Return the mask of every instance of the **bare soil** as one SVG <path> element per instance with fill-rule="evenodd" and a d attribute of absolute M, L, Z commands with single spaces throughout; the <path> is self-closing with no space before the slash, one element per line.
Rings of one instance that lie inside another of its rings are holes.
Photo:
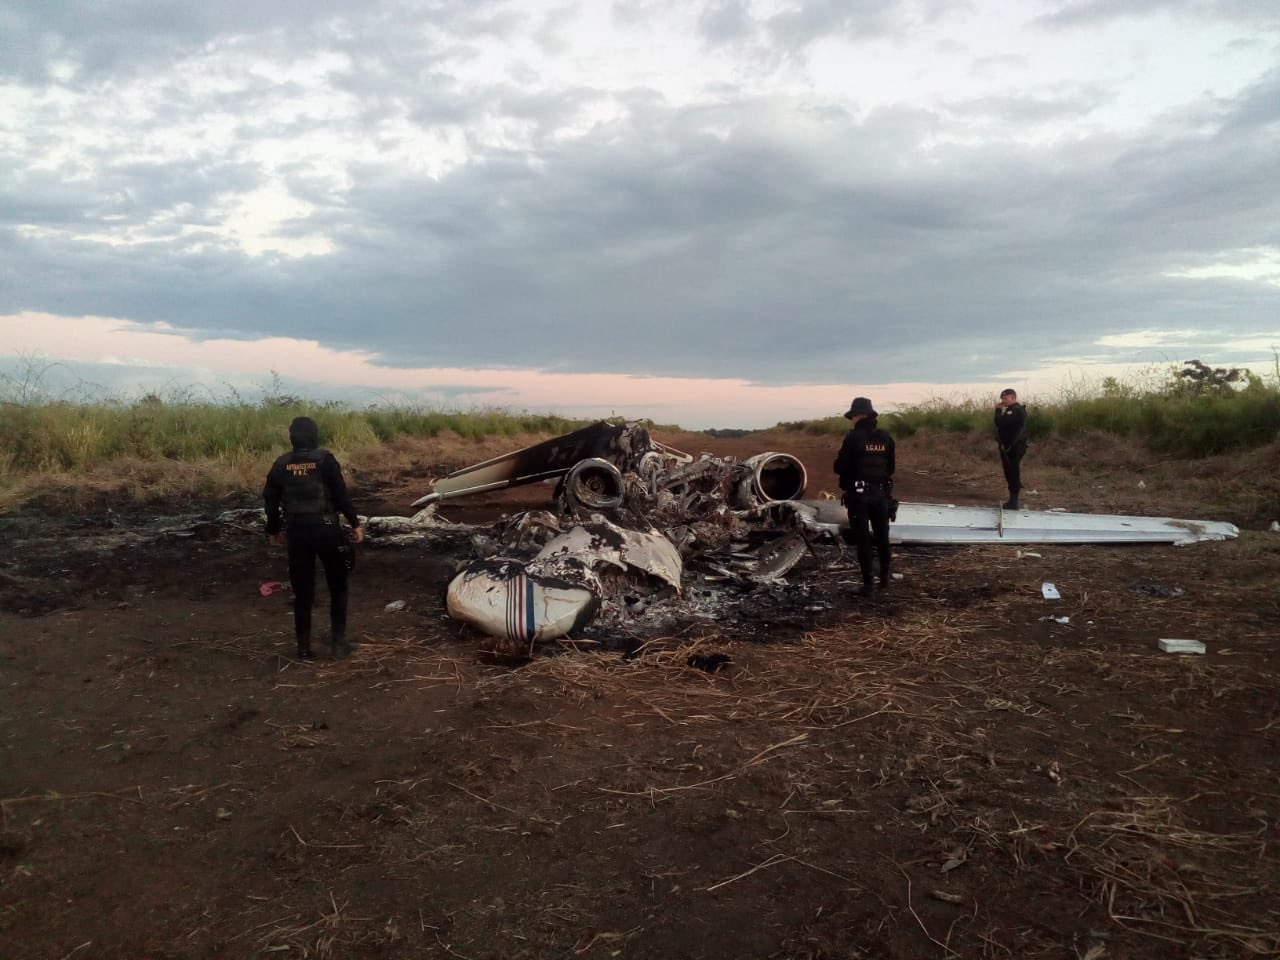
<path fill-rule="evenodd" d="M 747 594 L 725 618 L 695 621 L 628 654 L 561 643 L 516 664 L 486 658 L 476 636 L 444 617 L 439 597 L 457 555 L 421 547 L 364 549 L 352 584 L 352 627 L 363 643 L 352 659 L 294 663 L 289 593 L 259 594 L 260 583 L 286 579 L 284 558 L 257 535 L 199 521 L 256 500 L 54 515 L 27 508 L 0 518 L 7 545 L 0 580 L 0 958 L 456 957 L 461 958 L 1182 958 L 1280 956 L 1280 662 L 1277 630 L 1280 534 L 1263 532 L 1274 506 L 1275 450 L 1193 464 L 1164 462 L 1097 441 L 1071 449 L 1032 450 L 1027 505 L 1233 520 L 1243 527 L 1239 540 L 1182 547 L 1016 547 L 904 548 L 897 567 L 905 578 L 873 601 L 852 598 L 856 570 L 836 553 L 792 579 L 801 601 L 782 592 Z M 997 503 L 1003 492 L 993 450 L 963 438 L 911 437 L 899 446 L 902 499 Z M 407 515 L 429 472 L 474 461 L 473 451 L 426 446 L 377 482 L 351 465 L 360 512 Z M 729 455 L 788 449 L 808 465 L 811 497 L 828 489 L 836 439 L 658 437 L 683 449 Z M 499 494 L 466 508 L 472 518 L 546 503 L 545 487 Z M 1206 656 L 1162 654 L 1158 639 L 1202 639 Z M 193 536 L 154 534 L 183 513 Z M 1040 596 L 1046 579 L 1063 593 L 1055 603 Z"/>

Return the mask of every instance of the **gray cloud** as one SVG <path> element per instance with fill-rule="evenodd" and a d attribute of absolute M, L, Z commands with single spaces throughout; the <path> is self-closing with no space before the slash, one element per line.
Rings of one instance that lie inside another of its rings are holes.
<path fill-rule="evenodd" d="M 1049 28 L 1074 28 L 1095 25 L 1122 18 L 1140 17 L 1161 12 L 1210 20 L 1226 20 L 1249 24 L 1274 26 L 1280 23 L 1280 9 L 1270 0 L 1057 0 L 1052 11 L 1037 17 L 1035 22 Z"/>
<path fill-rule="evenodd" d="M 853 33 L 873 36 L 888 33 L 896 20 L 894 8 L 874 0 L 856 0 L 850 3 L 839 0 L 816 0 L 816 2 L 792 3 L 766 21 L 767 31 L 783 46 L 793 50 L 826 36 Z"/>
<path fill-rule="evenodd" d="M 741 43 L 749 39 L 754 32 L 754 21 L 744 0 L 719 0 L 708 5 L 703 11 L 699 20 L 699 28 L 706 43 L 712 46 Z"/>
<path fill-rule="evenodd" d="M 66 240 L 18 243 L 18 259 L 71 266 L 41 301 L 4 304 L 167 320 L 210 333 L 250 333 L 265 320 L 273 331 L 382 350 L 402 364 L 475 364 L 502 358 L 550 369 L 705 373 L 712 356 L 721 375 L 745 374 L 761 381 L 832 381 L 891 357 L 909 360 L 901 345 L 930 340 L 941 353 L 995 337 L 1010 324 L 1051 353 L 1076 339 L 1141 323 L 1200 322 L 1206 309 L 1186 302 L 1193 280 L 1149 278 L 1232 244 L 1269 242 L 1279 212 L 1266 190 L 1274 169 L 1264 154 L 1254 164 L 1225 162 L 1235 146 L 1191 137 L 1120 151 L 1100 149 L 1106 162 L 1047 175 L 1032 156 L 956 153 L 946 178 L 883 177 L 874 167 L 878 144 L 917 127 L 920 117 L 887 115 L 845 132 L 869 161 L 845 183 L 818 183 L 804 161 L 778 142 L 700 138 L 680 112 L 638 123 L 632 140 L 565 149 L 536 171 L 520 158 L 490 157 L 435 183 L 376 168 L 356 172 L 357 187 L 320 227 L 331 229 L 343 245 L 339 255 L 266 265 L 229 251 L 181 254 L 160 243 L 121 251 Z M 1230 302 L 1244 325 L 1264 323 L 1275 296 Z M 982 372 L 916 356 L 912 370 L 959 379 Z M 1219 291 L 1212 312 L 1228 308 Z"/>
<path fill-rule="evenodd" d="M 957 0 L 906 0 L 892 5 L 876 0 L 790 0 L 768 16 L 756 17 L 746 0 L 714 0 L 704 6 L 698 25 L 704 42 L 710 47 L 727 46 L 754 50 L 755 56 L 772 65 L 781 57 L 797 57 L 818 40 L 834 38 L 884 38 L 902 34 L 921 22 L 932 22 L 969 6 Z"/>
<path fill-rule="evenodd" d="M 168 0 L 13 0 L 0 9 L 0 37 L 4 38 L 0 62 L 0 76 L 13 76 L 28 82 L 43 82 L 51 78 L 50 67 L 66 60 L 76 65 L 84 80 L 141 75 L 221 40 L 267 35 L 278 48 L 291 46 L 308 37 L 358 38 L 374 29 L 382 38 L 400 31 L 433 29 L 472 36 L 504 35 L 524 22 L 526 16 L 505 0 L 396 0 L 367 11 L 347 0 L 309 0 L 304 4 L 261 2 L 257 0 L 222 0 L 216 3 L 173 3 Z"/>

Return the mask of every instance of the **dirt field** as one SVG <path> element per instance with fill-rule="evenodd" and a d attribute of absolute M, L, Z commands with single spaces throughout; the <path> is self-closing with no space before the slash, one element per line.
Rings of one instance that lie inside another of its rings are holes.
<path fill-rule="evenodd" d="M 1187 958 L 1280 956 L 1280 534 L 1263 532 L 1275 506 L 1276 448 L 1232 460 L 1166 463 L 1096 441 L 1074 450 L 1032 450 L 1027 505 L 1232 520 L 1244 528 L 1238 541 L 1181 547 L 1086 547 L 905 549 L 897 566 L 905 578 L 874 602 L 851 598 L 856 572 L 835 554 L 791 577 L 804 602 L 780 592 L 744 596 L 735 616 L 689 625 L 630 656 L 557 645 L 524 664 L 493 663 L 441 609 L 440 591 L 456 557 L 424 548 L 366 548 L 353 581 L 351 625 L 363 644 L 352 660 L 294 663 L 288 592 L 261 597 L 261 582 L 286 579 L 283 555 L 252 534 L 195 521 L 257 501 L 172 506 L 190 520 L 194 536 L 152 536 L 175 517 L 155 508 L 48 517 L 29 508 L 0 518 L 8 548 L 0 570 L 0 958 L 456 957 L 461 958 Z M 899 446 L 902 499 L 994 503 L 1003 497 L 994 450 L 973 440 L 912 437 Z M 360 512 L 407 515 L 430 470 L 479 458 L 458 448 L 418 450 L 396 477 L 375 483 L 350 466 Z M 756 437 L 734 442 L 658 436 L 685 449 L 723 454 L 788 449 L 809 465 L 811 496 L 827 488 L 836 440 Z M 1156 649 L 1165 636 L 1205 640 L 1207 656 L 1172 656 Z M 470 508 L 495 515 L 546 493 L 538 487 Z M 732 658 L 716 673 L 688 666 L 699 651 Z M 1041 581 L 1056 582 L 1063 599 L 1042 600 Z"/>

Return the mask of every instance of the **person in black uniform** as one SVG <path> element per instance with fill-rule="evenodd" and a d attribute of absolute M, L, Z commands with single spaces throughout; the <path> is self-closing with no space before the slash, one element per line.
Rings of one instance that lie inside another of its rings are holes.
<path fill-rule="evenodd" d="M 852 540 L 855 547 L 863 583 L 861 594 L 867 596 L 873 587 L 872 546 L 874 542 L 880 565 L 879 586 L 883 589 L 891 583 L 891 554 L 889 531 L 895 463 L 895 442 L 889 434 L 877 428 L 877 414 L 869 398 L 857 396 L 844 416 L 854 423 L 847 433 L 833 466 L 844 494 Z"/>
<path fill-rule="evenodd" d="M 319 444 L 318 426 L 310 417 L 296 417 L 288 428 L 292 450 L 279 457 L 269 471 L 263 492 L 267 522 L 266 531 L 273 545 L 286 545 L 290 580 L 294 595 L 294 616 L 298 659 L 312 659 L 311 638 L 312 608 L 315 590 L 315 563 L 318 557 L 323 567 L 330 596 L 331 651 L 335 658 L 350 654 L 357 645 L 346 640 L 348 589 L 348 566 L 344 554 L 346 544 L 338 515 L 344 516 L 350 524 L 355 545 L 365 538 L 337 459 Z"/>
<path fill-rule="evenodd" d="M 1016 390 L 1007 387 L 1000 393 L 1000 400 L 994 411 L 994 420 L 1002 466 L 1010 498 L 1002 505 L 1004 509 L 1020 510 L 1019 494 L 1022 487 L 1020 469 L 1020 464 L 1027 451 L 1027 414 L 1024 406 L 1018 402 Z"/>

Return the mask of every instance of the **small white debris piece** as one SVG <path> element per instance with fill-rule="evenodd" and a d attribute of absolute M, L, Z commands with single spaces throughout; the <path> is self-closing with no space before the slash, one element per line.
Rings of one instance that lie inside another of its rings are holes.
<path fill-rule="evenodd" d="M 901 573 L 891 573 L 891 577 L 893 581 L 900 581 L 904 579 L 904 575 Z"/>
<path fill-rule="evenodd" d="M 1050 616 L 1040 617 L 1040 621 L 1050 621 L 1064 625 L 1069 624 L 1070 620 L 1070 617 L 1065 615 L 1061 616 Z"/>
<path fill-rule="evenodd" d="M 1139 489 L 1145 489 L 1146 485 L 1144 480 L 1140 479 L 1137 485 Z"/>
<path fill-rule="evenodd" d="M 1030 558 L 1039 559 L 1043 556 L 1037 552 L 1018 550 L 1016 556 L 1017 559 L 1021 559 Z"/>
<path fill-rule="evenodd" d="M 1206 646 L 1202 641 L 1190 639 L 1163 638 L 1158 641 L 1159 649 L 1164 652 L 1169 653 L 1202 654 L 1206 653 Z"/>
<path fill-rule="evenodd" d="M 1061 596 L 1055 585 L 1051 582 L 1043 582 L 1041 588 L 1044 599 L 1051 600 L 1061 599 Z"/>
<path fill-rule="evenodd" d="M 384 612 L 400 612 L 406 609 L 408 603 L 404 600 L 396 600 L 387 604 L 384 608 Z"/>
<path fill-rule="evenodd" d="M 1268 528 L 1268 532 L 1280 532 L 1280 520 L 1273 520 Z"/>

